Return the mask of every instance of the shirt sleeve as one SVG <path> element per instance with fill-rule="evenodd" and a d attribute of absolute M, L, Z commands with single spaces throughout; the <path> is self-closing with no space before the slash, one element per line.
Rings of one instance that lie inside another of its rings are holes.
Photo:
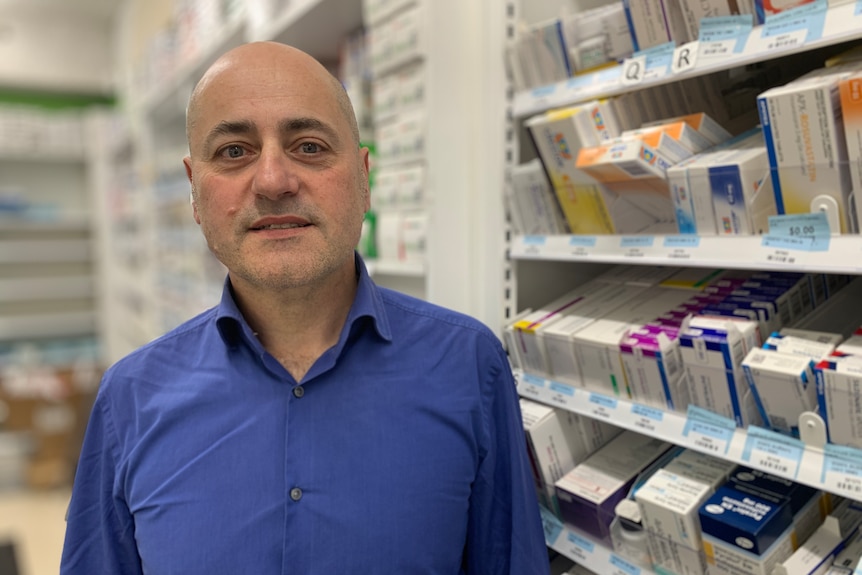
<path fill-rule="evenodd" d="M 550 562 L 529 462 L 515 383 L 507 360 L 501 346 L 497 345 L 493 351 L 489 351 L 482 371 L 484 432 L 482 458 L 471 496 L 468 529 L 468 538 L 465 555 L 465 574 L 470 575 L 548 575 Z"/>
<path fill-rule="evenodd" d="M 67 524 L 60 571 L 61 575 L 135 575 L 142 574 L 141 562 L 136 548 L 133 519 L 124 500 L 116 494 L 117 466 L 119 450 L 116 431 L 111 418 L 103 380 L 103 386 L 97 397 L 89 420 L 74 482 L 72 496 L 67 515 Z"/>

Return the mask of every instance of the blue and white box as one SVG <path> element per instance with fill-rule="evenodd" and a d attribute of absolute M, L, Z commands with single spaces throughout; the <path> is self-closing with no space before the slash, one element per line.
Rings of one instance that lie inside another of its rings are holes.
<path fill-rule="evenodd" d="M 773 496 L 740 487 L 725 485 L 717 490 L 700 508 L 699 513 L 705 553 L 710 575 L 771 575 L 773 568 L 791 556 L 794 550 L 793 541 L 792 513 L 788 499 Z"/>

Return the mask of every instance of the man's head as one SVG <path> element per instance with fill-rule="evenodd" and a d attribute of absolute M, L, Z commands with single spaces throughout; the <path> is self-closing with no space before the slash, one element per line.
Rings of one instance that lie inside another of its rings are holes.
<path fill-rule="evenodd" d="M 285 45 L 269 42 L 246 44 L 223 55 L 206 73 L 192 93 L 186 118 L 190 155 L 184 161 L 192 189 L 194 214 L 213 252 L 229 268 L 234 288 L 277 289 L 311 285 L 353 268 L 353 248 L 358 241 L 364 213 L 368 208 L 368 151 L 359 147 L 358 129 L 350 102 L 341 84 L 309 55 Z"/>

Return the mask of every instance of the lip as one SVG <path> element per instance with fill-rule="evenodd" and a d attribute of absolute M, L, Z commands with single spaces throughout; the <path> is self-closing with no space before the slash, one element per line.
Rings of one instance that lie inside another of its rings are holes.
<path fill-rule="evenodd" d="M 258 219 L 249 226 L 249 230 L 253 232 L 276 231 L 290 231 L 303 228 L 312 224 L 307 219 L 297 216 L 271 216 Z M 292 225 L 298 227 L 278 229 L 280 228 L 275 228 L 263 229 L 269 226 L 282 226 L 284 225 Z"/>

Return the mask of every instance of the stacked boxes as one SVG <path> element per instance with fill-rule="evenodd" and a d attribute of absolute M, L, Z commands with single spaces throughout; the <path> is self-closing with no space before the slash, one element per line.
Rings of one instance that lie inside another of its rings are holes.
<path fill-rule="evenodd" d="M 618 502 L 625 498 L 638 473 L 671 448 L 671 444 L 630 431 L 624 431 L 555 483 L 562 518 L 566 523 L 589 534 L 607 545 L 611 545 L 610 526 L 614 516 L 614 509 Z"/>

